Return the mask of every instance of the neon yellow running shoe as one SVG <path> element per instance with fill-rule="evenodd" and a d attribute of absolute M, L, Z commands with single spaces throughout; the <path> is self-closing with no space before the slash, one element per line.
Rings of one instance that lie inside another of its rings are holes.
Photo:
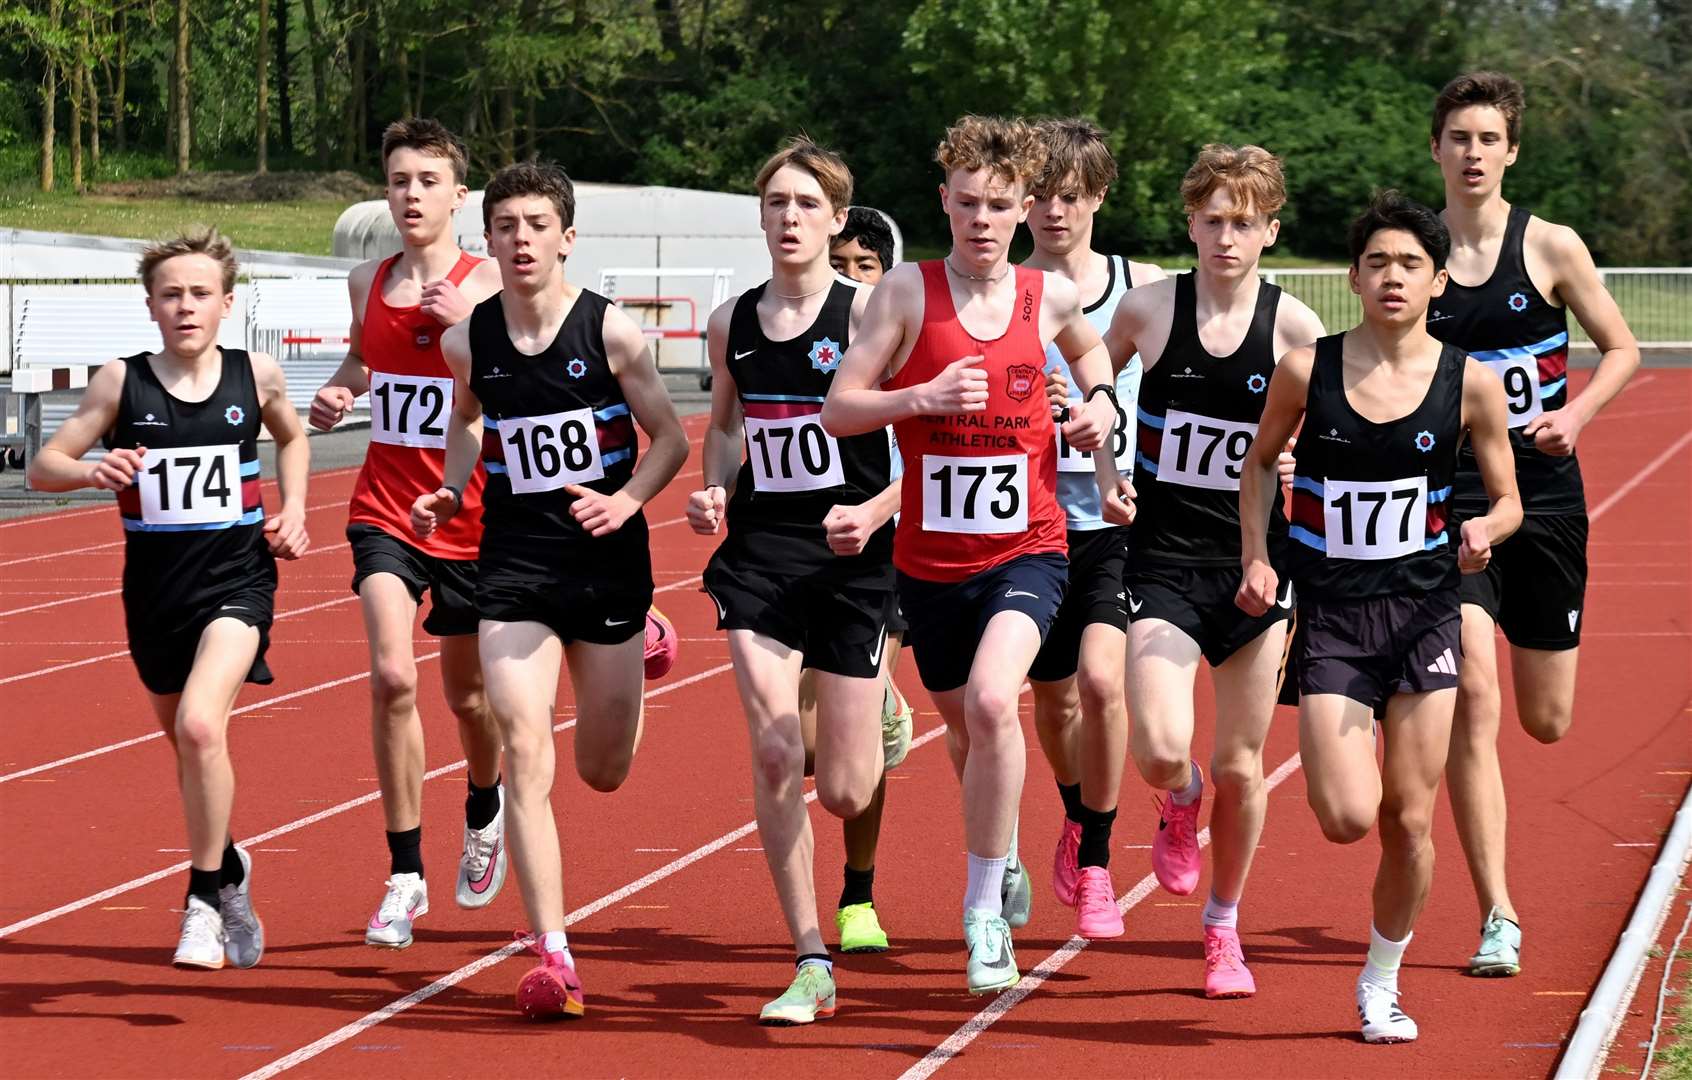
<path fill-rule="evenodd" d="M 764 1006 L 760 1014 L 759 1023 L 772 1026 L 788 1026 L 813 1023 L 816 1019 L 831 1017 L 835 1011 L 836 989 L 831 973 L 821 965 L 808 963 L 800 966 L 790 986 L 780 997 Z"/>
<path fill-rule="evenodd" d="M 837 910 L 836 921 L 840 937 L 840 950 L 845 953 L 877 953 L 887 951 L 889 947 L 888 938 L 880 925 L 872 901 L 845 906 Z"/>

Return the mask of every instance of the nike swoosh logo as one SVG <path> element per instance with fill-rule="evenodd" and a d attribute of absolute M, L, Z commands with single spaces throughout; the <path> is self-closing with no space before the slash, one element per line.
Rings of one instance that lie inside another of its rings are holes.
<path fill-rule="evenodd" d="M 755 349 L 751 350 L 747 350 L 743 352 L 739 351 L 735 351 L 734 358 L 737 360 L 742 359 L 753 354 L 757 351 Z"/>
<path fill-rule="evenodd" d="M 473 892 L 479 894 L 486 891 L 492 882 L 494 872 L 499 856 L 502 845 L 501 841 L 496 840 L 490 858 L 482 876 L 480 879 L 468 882 Z"/>
<path fill-rule="evenodd" d="M 993 962 L 982 965 L 992 969 L 1001 969 L 1011 967 L 1012 960 L 1008 946 L 1002 940 L 998 958 Z"/>
<path fill-rule="evenodd" d="M 1278 606 L 1284 609 L 1290 609 L 1292 598 L 1292 583 L 1288 581 L 1282 595 L 1277 602 Z"/>
<path fill-rule="evenodd" d="M 1129 607 L 1132 612 L 1137 613 L 1143 605 L 1143 600 L 1139 600 L 1130 598 L 1128 602 Z"/>
<path fill-rule="evenodd" d="M 712 593 L 708 590 L 704 590 L 718 609 L 719 616 L 719 620 L 726 620 L 726 606 Z"/>
<path fill-rule="evenodd" d="M 224 605 L 218 610 L 223 611 L 243 611 L 248 610 L 244 607 L 235 605 Z"/>
<path fill-rule="evenodd" d="M 603 624 L 607 627 L 615 627 L 627 624 L 633 620 L 620 620 L 614 621 L 610 619 L 606 619 Z"/>
<path fill-rule="evenodd" d="M 1038 594 L 1026 591 L 1011 589 L 1004 594 L 1005 598 L 1012 598 L 1020 596 L 1039 599 Z"/>
<path fill-rule="evenodd" d="M 880 661 L 886 640 L 885 630 L 883 630 L 874 649 L 870 654 L 869 658 L 872 665 L 879 666 Z"/>

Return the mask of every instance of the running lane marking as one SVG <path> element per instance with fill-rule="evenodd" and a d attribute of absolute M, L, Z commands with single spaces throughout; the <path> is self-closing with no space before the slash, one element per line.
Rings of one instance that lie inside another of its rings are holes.
<path fill-rule="evenodd" d="M 1029 996 L 1089 946 L 1090 940 L 1076 935 L 1042 961 L 1013 987 L 1003 992 L 973 1017 L 958 1028 L 943 1042 L 902 1074 L 899 1080 L 924 1080 L 955 1057 L 1017 1004 Z M 1124 916 L 1158 888 L 1155 874 L 1147 874 L 1131 889 L 1118 899 L 1117 907 Z M 1266 780 L 1266 794 L 1271 792 L 1300 768 L 1301 755 L 1295 754 L 1274 770 Z M 1209 844 L 1211 830 L 1207 827 L 1198 834 L 1198 844 L 1201 849 Z"/>
<path fill-rule="evenodd" d="M 173 865 L 39 914 L 0 928 L 1 939 L 183 872 L 189 868 L 189 862 L 183 861 Z M 378 789 L 245 839 L 239 846 L 250 848 L 375 801 L 381 797 Z M 643 695 L 644 700 L 662 696 L 732 669 L 732 663 L 724 663 L 683 679 L 646 691 Z M 425 772 L 424 779 L 430 780 L 464 768 L 467 761 L 461 759 Z M 572 719 L 552 726 L 555 733 L 574 728 L 576 721 Z M 297 691 L 292 697 L 311 692 Z M 436 652 L 420 660 L 440 655 Z"/>
<path fill-rule="evenodd" d="M 419 989 L 291 1053 L 247 1074 L 240 1080 L 266 1080 L 305 1062 L 430 999 L 443 991 L 528 949 L 527 941 L 515 941 L 428 984 Z M 638 879 L 571 912 L 566 916 L 565 923 L 569 927 L 658 883 L 755 832 L 757 825 L 754 819 L 669 862 Z M 913 740 L 909 749 L 913 751 L 942 736 L 946 729 L 943 723 Z M 814 789 L 803 796 L 807 805 L 817 799 Z"/>
<path fill-rule="evenodd" d="M 1649 476 L 1669 461 L 1692 440 L 1692 430 L 1689 430 L 1638 472 L 1617 488 L 1595 508 L 1589 513 L 1589 521 L 1594 521 L 1643 483 Z"/>

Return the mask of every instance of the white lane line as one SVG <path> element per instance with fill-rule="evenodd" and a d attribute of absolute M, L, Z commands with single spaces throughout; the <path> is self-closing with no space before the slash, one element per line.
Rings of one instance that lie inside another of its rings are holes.
<path fill-rule="evenodd" d="M 0 928 L 0 940 L 33 927 L 183 872 L 190 866 L 186 860 L 173 865 L 39 914 Z M 345 801 L 318 812 L 244 839 L 240 846 L 247 847 L 263 843 L 380 799 L 379 789 Z M 731 669 L 732 664 L 724 663 L 683 679 L 646 691 L 642 697 L 649 700 L 678 690 Z M 428 780 L 465 768 L 466 761 L 461 759 L 426 772 L 423 779 Z M 576 721 L 572 719 L 554 725 L 553 732 L 560 732 L 574 727 Z M 288 695 L 297 697 L 312 691 L 307 690 Z M 366 673 L 354 678 L 368 677 Z"/>
<path fill-rule="evenodd" d="M 1655 458 L 1616 489 L 1589 513 L 1589 520 L 1595 520 L 1634 490 L 1658 469 L 1668 462 L 1692 440 L 1692 430 L 1689 430 Z"/>
<path fill-rule="evenodd" d="M 527 942 L 515 941 L 425 985 L 419 989 L 324 1036 L 313 1042 L 246 1075 L 242 1080 L 266 1080 L 307 1061 L 424 1002 L 453 986 L 528 949 Z M 571 926 L 658 883 L 755 832 L 757 827 L 755 819 L 669 862 L 638 879 L 566 915 L 566 927 Z M 912 740 L 910 750 L 915 750 L 941 736 L 946 728 L 941 725 Z M 817 798 L 814 790 L 805 795 L 805 802 L 810 803 Z"/>
<path fill-rule="evenodd" d="M 1091 944 L 1088 939 L 1073 935 L 1064 945 L 1043 960 L 1014 987 L 1002 993 L 973 1017 L 960 1026 L 943 1042 L 902 1074 L 899 1080 L 924 1080 L 955 1057 L 1017 1004 L 1034 992 Z M 1148 874 L 1117 900 L 1118 909 L 1125 915 L 1158 888 L 1154 874 Z M 1271 792 L 1300 767 L 1301 757 L 1295 753 L 1266 778 L 1266 791 Z M 1199 833 L 1198 840 L 1201 849 L 1209 844 L 1210 832 L 1208 827 Z"/>
<path fill-rule="evenodd" d="M 162 730 L 150 733 L 0 776 L 0 784 L 162 737 Z M 369 677 L 365 672 L 268 699 L 232 710 L 231 717 L 263 707 L 339 686 Z M 1 684 L 99 661 L 128 655 L 128 649 L 21 675 L 0 679 Z M 277 620 L 349 603 L 359 599 L 352 594 L 276 615 Z M 703 575 L 695 575 L 654 589 L 655 593 L 676 590 L 701 581 Z M 437 652 L 417 657 L 418 662 L 439 656 Z"/>

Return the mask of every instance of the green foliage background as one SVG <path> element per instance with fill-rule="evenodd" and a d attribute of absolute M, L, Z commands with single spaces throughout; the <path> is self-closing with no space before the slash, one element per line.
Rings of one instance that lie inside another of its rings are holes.
<path fill-rule="evenodd" d="M 440 117 L 472 144 L 475 184 L 503 162 L 536 154 L 561 160 L 577 179 L 742 190 L 783 135 L 802 130 L 844 152 L 858 177 L 858 200 L 890 210 L 918 247 L 943 243 L 930 153 L 945 124 L 964 111 L 1090 115 L 1108 129 L 1123 172 L 1100 221 L 1100 245 L 1140 254 L 1177 254 L 1186 247 L 1175 187 L 1193 153 L 1207 141 L 1257 142 L 1284 156 L 1292 195 L 1282 235 L 1285 248 L 1311 258 L 1339 254 L 1344 222 L 1375 187 L 1392 186 L 1437 201 L 1439 176 L 1427 156 L 1427 115 L 1436 88 L 1459 70 L 1494 66 L 1520 77 L 1529 93 L 1523 155 L 1510 178 L 1509 197 L 1582 232 L 1602 264 L 1685 264 L 1692 239 L 1692 0 L 1407 0 L 1388 7 L 1351 0 L 827 0 L 784 4 L 731 0 L 310 0 L 318 31 L 312 35 L 303 0 L 271 0 L 271 20 L 284 20 L 291 129 L 284 140 L 272 54 L 271 168 L 351 167 L 376 176 L 375 143 L 386 120 L 413 110 Z M 190 75 L 194 164 L 250 168 L 255 140 L 257 0 L 193 0 Z M 174 4 L 159 0 L 59 0 L 66 26 L 86 12 L 95 69 L 111 78 L 119 14 L 126 51 L 125 135 L 131 153 L 166 155 Z M 0 163 L 39 153 L 40 91 L 47 56 L 74 53 L 69 37 L 45 41 L 46 0 L 0 0 L 0 23 L 23 31 L 0 36 Z M 108 154 L 92 180 L 110 179 L 114 130 L 103 106 L 102 135 Z M 60 101 L 60 143 L 68 139 L 69 107 Z M 326 71 L 319 106 L 313 59 Z"/>

